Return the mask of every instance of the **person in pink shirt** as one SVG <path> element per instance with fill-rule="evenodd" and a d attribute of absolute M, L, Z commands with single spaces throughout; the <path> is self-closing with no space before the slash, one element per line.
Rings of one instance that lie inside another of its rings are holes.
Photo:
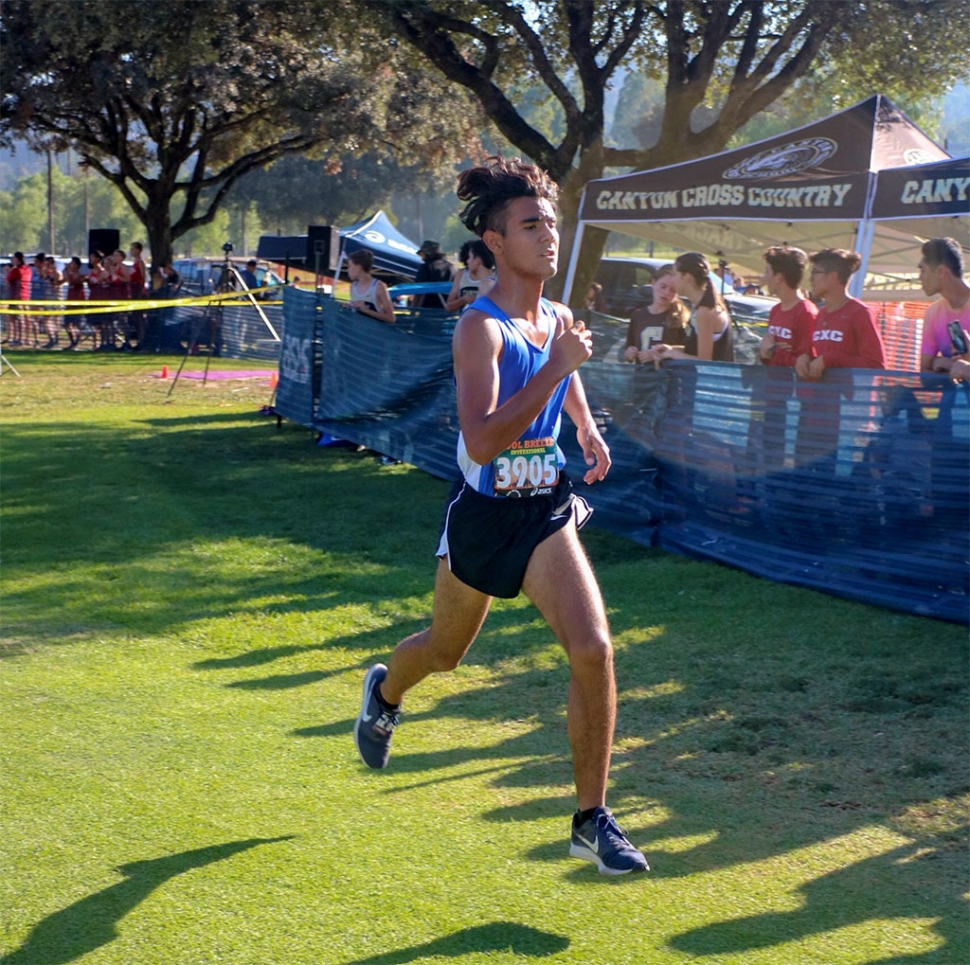
<path fill-rule="evenodd" d="M 949 322 L 958 321 L 962 330 L 970 334 L 970 287 L 963 279 L 963 260 L 961 247 L 954 238 L 933 238 L 923 244 L 921 250 L 922 257 L 918 267 L 921 286 L 927 296 L 940 296 L 927 310 L 924 317 L 921 350 L 920 369 L 924 372 L 949 372 L 955 354 L 948 328 Z"/>
<path fill-rule="evenodd" d="M 786 246 L 770 247 L 763 253 L 767 268 L 759 282 L 769 294 L 780 300 L 770 311 L 767 333 L 761 341 L 759 352 L 762 363 L 777 366 L 794 367 L 800 355 L 812 353 L 812 339 L 817 311 L 814 304 L 800 293 L 808 258 L 803 250 Z"/>
<path fill-rule="evenodd" d="M 835 249 L 824 249 L 810 255 L 812 294 L 825 303 L 816 318 L 812 341 L 812 351 L 803 353 L 796 359 L 795 370 L 800 379 L 820 379 L 827 368 L 853 368 L 886 369 L 885 352 L 873 313 L 860 301 L 848 295 L 846 290 L 850 277 L 861 266 L 861 257 L 858 252 Z"/>

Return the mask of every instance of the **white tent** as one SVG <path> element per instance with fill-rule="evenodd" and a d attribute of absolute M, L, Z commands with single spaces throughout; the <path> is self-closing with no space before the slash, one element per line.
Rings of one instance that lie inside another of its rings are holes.
<path fill-rule="evenodd" d="M 724 259 L 750 273 L 762 273 L 764 248 L 784 243 L 810 251 L 833 247 L 858 250 L 863 256 L 863 269 L 853 278 L 851 293 L 860 295 L 868 272 L 867 288 L 892 289 L 893 297 L 919 296 L 915 275 L 920 243 L 927 238 L 948 235 L 970 250 L 970 159 L 952 159 L 886 98 L 878 94 L 855 106 L 797 130 L 716 155 L 676 165 L 588 182 L 580 203 L 578 232 L 566 278 L 565 297 L 569 299 L 585 226 L 611 230 Z"/>

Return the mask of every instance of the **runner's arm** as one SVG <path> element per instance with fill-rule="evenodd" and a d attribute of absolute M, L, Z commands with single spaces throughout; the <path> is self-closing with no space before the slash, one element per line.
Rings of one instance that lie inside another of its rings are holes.
<path fill-rule="evenodd" d="M 577 440 L 582 448 L 588 468 L 583 477 L 587 484 L 605 479 L 611 465 L 611 461 L 609 449 L 597 427 L 593 418 L 579 373 L 574 371 L 564 402 L 564 409 L 577 428 Z M 557 314 L 562 320 L 564 329 L 583 328 L 582 323 L 575 324 L 569 308 L 559 303 L 554 303 Z"/>
<path fill-rule="evenodd" d="M 499 377 L 498 365 L 502 348 L 502 337 L 496 321 L 482 312 L 470 310 L 464 313 L 456 325 L 453 342 L 454 369 L 457 387 L 457 403 L 460 426 L 468 453 L 477 464 L 485 465 L 514 443 L 534 420 L 552 396 L 559 383 L 577 369 L 590 355 L 589 335 L 579 327 L 561 326 L 548 361 L 525 386 L 500 406 L 498 405 Z"/>

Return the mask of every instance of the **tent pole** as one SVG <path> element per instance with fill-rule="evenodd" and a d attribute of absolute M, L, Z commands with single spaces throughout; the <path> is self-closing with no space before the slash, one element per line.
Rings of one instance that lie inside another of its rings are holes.
<path fill-rule="evenodd" d="M 574 240 L 564 286 L 562 299 L 563 303 L 568 306 L 571 301 L 572 288 L 585 228 L 585 222 L 579 219 Z M 582 210 L 582 198 L 580 204 L 580 210 Z M 585 197 L 585 188 L 582 196 Z"/>
<path fill-rule="evenodd" d="M 865 281 L 874 233 L 874 226 L 872 218 L 872 212 L 878 176 L 878 172 L 870 172 L 867 181 L 867 189 L 862 218 L 858 226 L 855 243 L 855 250 L 861 255 L 861 262 L 860 267 L 851 280 L 848 291 L 851 296 L 861 299 L 865 285 Z"/>
<path fill-rule="evenodd" d="M 334 273 L 333 280 L 333 284 L 331 294 L 331 298 L 336 298 L 337 285 L 346 259 L 345 250 L 342 243 L 338 260 L 338 264 Z"/>
<path fill-rule="evenodd" d="M 874 232 L 874 223 L 867 219 L 860 222 L 855 241 L 855 249 L 861 256 L 860 268 L 853 276 L 848 287 L 849 295 L 856 298 L 861 298 L 863 294 Z"/>

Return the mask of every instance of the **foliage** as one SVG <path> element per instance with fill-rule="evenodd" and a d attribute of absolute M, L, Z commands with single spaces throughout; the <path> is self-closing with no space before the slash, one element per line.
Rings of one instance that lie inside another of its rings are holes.
<path fill-rule="evenodd" d="M 118 4 L 105 0 L 77 4 L 68 0 L 11 0 L 3 6 L 0 34 L 5 80 L 0 118 L 4 132 L 26 136 L 33 145 L 74 146 L 98 172 L 117 186 L 147 229 L 154 257 L 167 261 L 173 240 L 211 221 L 238 178 L 287 154 L 320 148 L 332 156 L 373 143 L 412 154 L 423 163 L 439 164 L 463 139 L 454 137 L 454 112 L 434 118 L 427 104 L 439 98 L 420 89 L 420 77 L 405 64 L 396 65 L 392 46 L 341 36 L 344 3 L 251 3 L 235 0 L 138 5 L 138 16 L 120 16 Z M 412 120 L 427 116 L 430 129 L 410 135 Z M 469 131 L 467 111 L 461 119 Z"/>
<path fill-rule="evenodd" d="M 939 133 L 947 148 L 953 156 L 958 157 L 970 155 L 970 82 L 965 82 L 947 93 L 944 99 L 944 118 Z"/>
<path fill-rule="evenodd" d="M 400 167 L 391 159 L 383 159 L 371 151 L 359 156 L 349 153 L 328 162 L 294 155 L 280 160 L 267 169 L 250 174 L 239 186 L 259 207 L 270 229 L 283 234 L 305 234 L 308 224 L 326 224 L 342 226 L 353 223 L 385 206 L 393 188 L 402 181 Z"/>
<path fill-rule="evenodd" d="M 970 14 L 961 0 L 787 0 L 649 3 L 645 0 L 599 3 L 594 0 L 543 0 L 527 5 L 508 0 L 477 4 L 459 0 L 363 0 L 369 8 L 449 79 L 472 93 L 505 139 L 545 169 L 564 189 L 561 207 L 568 232 L 574 223 L 581 186 L 611 167 L 646 169 L 722 151 L 735 133 L 824 63 L 833 65 L 832 75 L 848 88 L 913 93 L 944 85 L 966 70 L 964 50 Z M 638 130 L 642 146 L 617 148 L 605 144 L 604 94 L 622 69 L 638 71 L 663 84 L 663 109 L 650 102 L 642 119 L 627 118 L 628 131 Z M 561 134 L 530 120 L 514 97 L 528 86 L 525 76 L 543 85 L 563 121 Z M 584 291 L 599 252 L 588 253 L 575 290 Z M 905 48 L 897 51 L 897 30 Z"/>
<path fill-rule="evenodd" d="M 356 760 L 351 734 L 365 668 L 426 622 L 430 606 L 436 536 L 448 485 L 405 466 L 383 467 L 369 454 L 314 446 L 307 430 L 257 415 L 270 390 L 264 381 L 181 380 L 168 404 L 157 359 L 18 353 L 19 380 L 3 373 L 4 621 L 0 766 L 4 775 L 0 956 L 5 965 L 97 961 L 103 965 L 170 965 L 175 962 L 391 965 L 412 962 L 577 965 L 856 965 L 861 962 L 967 963 L 967 669 L 965 628 L 863 606 L 642 547 L 586 528 L 583 538 L 604 590 L 615 640 L 619 704 L 610 801 L 654 869 L 640 880 L 608 881 L 566 854 L 572 778 L 566 724 L 566 662 L 540 615 L 524 599 L 498 602 L 462 668 L 431 677 L 409 696 L 388 771 L 369 773 Z"/>
<path fill-rule="evenodd" d="M 56 253 L 87 256 L 87 239 L 85 231 L 85 193 L 87 197 L 87 220 L 92 228 L 114 227 L 119 229 L 124 245 L 142 237 L 145 230 L 113 185 L 84 171 L 74 176 L 65 175 L 58 167 L 52 169 Z M 13 191 L 0 193 L 0 206 L 4 213 L 0 225 L 0 250 L 11 252 L 18 249 L 27 252 L 41 250 L 50 251 L 47 211 L 48 186 L 46 173 L 37 173 L 18 180 Z"/>

